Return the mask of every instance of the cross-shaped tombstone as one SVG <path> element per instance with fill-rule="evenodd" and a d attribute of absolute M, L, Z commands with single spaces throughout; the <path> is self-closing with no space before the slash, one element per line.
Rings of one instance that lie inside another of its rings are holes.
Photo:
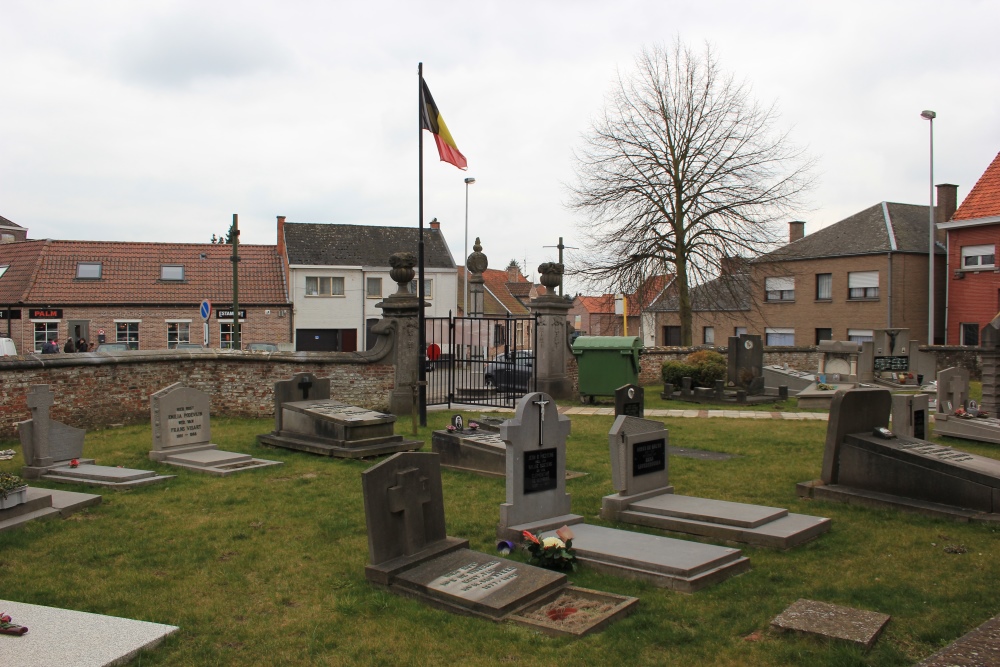
<path fill-rule="evenodd" d="M 302 394 L 301 400 L 308 400 L 309 396 L 309 390 L 313 384 L 311 377 L 305 376 L 298 382 L 297 387 L 301 390 Z"/>
<path fill-rule="evenodd" d="M 50 409 L 54 402 L 54 396 L 47 385 L 32 385 L 27 397 L 27 405 L 31 411 L 32 419 L 32 461 L 26 461 L 27 465 L 37 467 L 53 466 L 54 461 L 50 454 L 49 442 L 50 422 Z"/>
<path fill-rule="evenodd" d="M 330 398 L 330 378 L 318 378 L 311 373 L 297 373 L 289 380 L 275 381 L 274 389 L 275 433 L 281 433 L 283 426 L 283 404 L 287 402 L 297 402 L 310 399 L 311 394 L 311 400 L 325 400 Z"/>
<path fill-rule="evenodd" d="M 387 489 L 388 510 L 394 514 L 401 514 L 403 522 L 404 554 L 411 555 L 421 550 L 426 544 L 424 516 L 424 505 L 432 501 L 427 478 L 421 475 L 421 471 L 415 467 L 396 472 L 396 485 Z"/>
<path fill-rule="evenodd" d="M 953 367 L 941 371 L 938 375 L 938 413 L 949 414 L 956 409 L 963 406 L 968 396 L 968 390 L 969 374 L 964 368 Z"/>

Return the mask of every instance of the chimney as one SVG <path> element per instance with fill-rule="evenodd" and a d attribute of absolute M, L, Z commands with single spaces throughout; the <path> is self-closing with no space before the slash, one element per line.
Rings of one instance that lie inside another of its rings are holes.
<path fill-rule="evenodd" d="M 441 224 L 437 219 L 436 217 L 430 221 L 429 226 L 431 229 L 436 230 L 440 230 L 441 226 Z"/>
<path fill-rule="evenodd" d="M 520 281 L 521 273 L 518 267 L 514 261 L 511 261 L 507 268 L 508 280 L 506 282 L 515 283 Z"/>
<path fill-rule="evenodd" d="M 280 257 L 286 255 L 284 232 L 284 227 L 286 219 L 286 216 L 277 216 L 277 250 Z"/>
<path fill-rule="evenodd" d="M 789 243 L 794 242 L 803 238 L 805 234 L 804 233 L 805 221 L 791 221 L 789 224 Z"/>
<path fill-rule="evenodd" d="M 948 222 L 954 214 L 957 208 L 957 185 L 949 184 L 938 184 L 936 187 L 936 204 L 934 213 L 935 217 L 935 223 L 939 223 Z M 936 242 L 946 245 L 947 239 L 947 231 L 936 228 L 935 233 Z"/>

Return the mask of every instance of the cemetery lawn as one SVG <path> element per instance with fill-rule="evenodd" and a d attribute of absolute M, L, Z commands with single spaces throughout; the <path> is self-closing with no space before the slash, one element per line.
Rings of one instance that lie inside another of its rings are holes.
<path fill-rule="evenodd" d="M 373 462 L 340 460 L 257 446 L 255 436 L 273 429 L 273 420 L 212 419 L 213 440 L 223 449 L 284 461 L 285 465 L 218 478 L 148 461 L 151 437 L 149 424 L 87 433 L 85 454 L 103 464 L 155 470 L 178 477 L 163 484 L 126 491 L 60 486 L 65 489 L 103 493 L 104 503 L 65 519 L 37 522 L 0 534 L 0 598 L 181 626 L 180 631 L 132 664 L 151 665 L 666 665 L 789 665 L 882 666 L 911 665 L 1000 612 L 998 526 L 968 524 L 797 498 L 794 484 L 820 476 L 826 424 L 783 420 L 665 419 L 673 446 L 735 454 L 724 462 L 672 457 L 669 464 L 676 493 L 782 507 L 794 512 L 832 517 L 832 532 L 787 553 L 743 546 L 752 570 L 689 596 L 582 569 L 569 577 L 575 585 L 638 597 L 641 601 L 635 614 L 583 639 L 551 638 L 520 627 L 453 615 L 373 587 L 363 578 L 368 548 L 359 474 Z M 851 646 L 769 631 L 769 621 L 800 597 L 891 614 L 892 620 L 870 653 Z M 448 535 L 470 539 L 472 549 L 495 554 L 494 530 L 505 494 L 503 480 L 444 470 L 443 483 Z M 607 437 L 613 417 L 573 416 L 566 468 L 588 474 L 567 481 L 575 512 L 598 525 L 601 497 L 612 492 Z M 1000 447 L 950 441 L 964 450 L 1000 459 Z M 0 471 L 18 472 L 22 464 L 19 443 L 0 442 L 19 451 L 14 461 L 0 461 Z M 430 412 L 430 427 L 444 428 L 451 413 Z M 430 429 L 420 429 L 426 452 L 430 450 Z M 396 431 L 409 435 L 409 420 L 399 420 Z"/>

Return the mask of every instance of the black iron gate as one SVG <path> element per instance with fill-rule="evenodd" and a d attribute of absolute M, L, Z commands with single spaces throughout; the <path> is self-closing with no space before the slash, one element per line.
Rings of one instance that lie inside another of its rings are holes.
<path fill-rule="evenodd" d="M 462 404 L 513 408 L 522 396 L 536 389 L 535 369 L 537 334 L 537 317 L 476 318 L 450 317 L 426 318 L 427 405 Z"/>

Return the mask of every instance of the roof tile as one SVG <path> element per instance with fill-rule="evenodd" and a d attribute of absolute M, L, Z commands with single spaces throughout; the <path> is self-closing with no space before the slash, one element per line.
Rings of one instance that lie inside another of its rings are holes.
<path fill-rule="evenodd" d="M 987 217 L 1000 216 L 1000 152 L 988 167 L 951 218 L 952 221 L 965 220 L 970 220 Z"/>

